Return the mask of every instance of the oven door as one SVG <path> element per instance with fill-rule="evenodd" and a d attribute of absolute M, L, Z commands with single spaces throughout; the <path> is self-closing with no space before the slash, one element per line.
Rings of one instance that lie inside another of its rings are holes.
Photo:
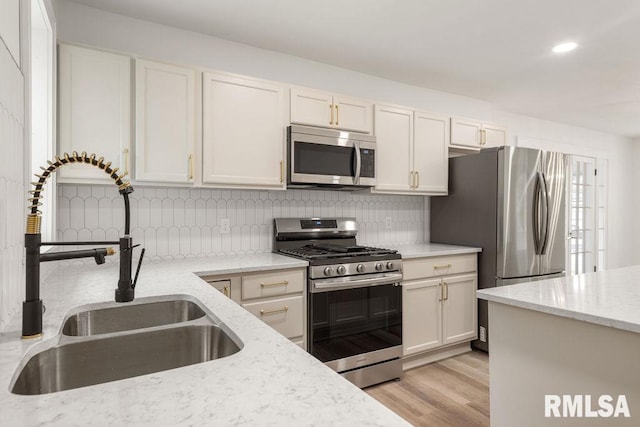
<path fill-rule="evenodd" d="M 400 357 L 402 352 L 402 293 L 400 283 L 402 279 L 402 273 L 384 273 L 350 277 L 342 277 L 334 279 L 311 280 L 309 298 L 309 353 L 339 372 L 357 368 Z"/>
<path fill-rule="evenodd" d="M 340 132 L 324 130 L 325 135 L 320 135 L 304 133 L 289 132 L 288 150 L 289 154 L 289 162 L 288 185 L 330 185 L 366 187 L 375 185 L 375 143 L 350 139 L 345 131 L 345 137 L 340 136 Z"/>

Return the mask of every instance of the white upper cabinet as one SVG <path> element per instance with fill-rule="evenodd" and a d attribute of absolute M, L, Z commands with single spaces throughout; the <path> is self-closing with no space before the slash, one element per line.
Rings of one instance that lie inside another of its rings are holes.
<path fill-rule="evenodd" d="M 382 192 L 410 192 L 413 188 L 413 169 L 412 158 L 413 136 L 413 111 L 405 109 L 381 105 L 375 105 L 376 164 L 376 183 L 375 190 Z"/>
<path fill-rule="evenodd" d="M 203 116 L 202 179 L 204 184 L 233 187 L 285 189 L 285 164 L 286 96 L 284 87 L 275 83 L 206 72 L 203 76 Z"/>
<path fill-rule="evenodd" d="M 492 147 L 498 147 L 508 145 L 507 138 L 507 129 L 508 128 L 491 124 L 483 124 L 483 135 L 484 141 L 483 148 Z"/>
<path fill-rule="evenodd" d="M 59 106 L 59 128 L 58 155 L 68 152 L 76 151 L 81 154 L 84 150 L 88 155 L 95 153 L 98 157 L 104 157 L 105 162 L 112 162 L 112 168 L 119 168 L 118 175 L 129 172 L 129 155 L 131 132 L 131 89 L 130 84 L 131 62 L 129 57 L 71 45 L 59 44 L 59 84 L 58 88 Z M 73 165 L 66 165 L 59 170 L 59 182 L 96 183 L 103 183 L 112 181 L 101 169 L 87 165 Z"/>
<path fill-rule="evenodd" d="M 451 117 L 451 124 L 450 145 L 455 148 L 481 149 L 482 148 L 495 147 L 507 145 L 507 129 L 504 127 L 469 119 L 457 117 Z"/>
<path fill-rule="evenodd" d="M 447 137 L 449 133 L 448 117 L 396 107 L 381 105 L 375 105 L 376 163 L 376 192 L 430 195 L 446 194 L 448 187 L 448 166 Z"/>
<path fill-rule="evenodd" d="M 372 131 L 372 104 L 365 101 L 310 89 L 292 88 L 290 92 L 291 113 L 290 118 L 291 123 L 333 128 L 369 133 Z"/>
<path fill-rule="evenodd" d="M 145 181 L 189 184 L 194 181 L 195 119 L 195 109 L 196 105 L 195 86 L 196 72 L 192 69 L 143 60 L 136 60 L 136 115 L 135 176 L 137 181 Z"/>
<path fill-rule="evenodd" d="M 429 194 L 448 194 L 448 161 L 447 138 L 449 134 L 449 121 L 448 117 L 438 115 L 430 113 L 415 111 L 414 116 L 414 129 L 413 160 L 415 176 L 414 191 Z"/>

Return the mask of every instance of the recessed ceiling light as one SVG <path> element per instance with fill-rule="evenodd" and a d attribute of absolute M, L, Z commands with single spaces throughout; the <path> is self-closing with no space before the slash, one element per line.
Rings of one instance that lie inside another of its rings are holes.
<path fill-rule="evenodd" d="M 554 53 L 563 53 L 568 52 L 573 50 L 578 46 L 577 43 L 573 42 L 569 42 L 565 43 L 559 44 L 552 48 Z"/>

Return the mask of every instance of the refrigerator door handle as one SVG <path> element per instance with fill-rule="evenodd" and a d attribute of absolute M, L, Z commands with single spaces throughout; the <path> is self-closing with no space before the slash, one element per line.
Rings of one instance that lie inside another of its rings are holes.
<path fill-rule="evenodd" d="M 541 173 L 537 172 L 534 192 L 533 215 L 533 233 L 534 247 L 536 255 L 541 254 L 541 237 L 540 233 L 541 211 L 540 203 L 541 195 Z"/>
<path fill-rule="evenodd" d="M 546 254 L 547 249 L 548 245 L 549 235 L 549 225 L 550 221 L 549 202 L 549 194 L 548 190 L 546 177 L 544 173 L 541 173 L 542 181 L 542 197 L 544 209 L 543 208 L 544 226 L 544 234 L 542 240 L 541 254 Z"/>

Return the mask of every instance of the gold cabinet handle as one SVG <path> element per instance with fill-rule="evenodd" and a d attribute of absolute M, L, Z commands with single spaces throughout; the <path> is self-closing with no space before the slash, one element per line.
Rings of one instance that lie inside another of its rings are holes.
<path fill-rule="evenodd" d="M 434 270 L 443 269 L 448 269 L 452 267 L 452 264 L 446 264 L 442 265 L 434 265 L 433 268 Z"/>
<path fill-rule="evenodd" d="M 419 188 L 420 184 L 419 171 L 417 171 L 415 172 L 416 178 L 416 184 L 415 188 Z"/>
<path fill-rule="evenodd" d="M 437 285 L 439 286 L 440 293 L 438 301 L 443 301 L 443 296 L 444 288 L 441 282 Z"/>
<path fill-rule="evenodd" d="M 120 177 L 123 177 L 129 174 L 129 150 L 130 149 L 126 148 L 124 150 L 123 148 L 124 164 L 124 170 L 125 168 L 123 175 Z"/>
<path fill-rule="evenodd" d="M 284 162 L 282 159 L 280 162 L 280 183 L 283 183 L 284 177 Z"/>
<path fill-rule="evenodd" d="M 284 307 L 280 309 L 270 310 L 260 310 L 260 314 L 261 316 L 279 313 L 283 312 L 287 312 L 289 308 L 287 307 L 289 306 L 284 306 Z"/>
<path fill-rule="evenodd" d="M 193 180 L 193 156 L 191 153 L 188 157 L 188 178 L 189 180 Z"/>
<path fill-rule="evenodd" d="M 338 105 L 335 105 L 336 114 L 336 118 L 335 125 L 338 126 L 339 124 L 339 114 Z"/>
<path fill-rule="evenodd" d="M 410 184 L 410 188 L 413 189 L 414 187 L 414 171 L 411 171 L 410 174 L 410 179 L 411 183 Z"/>
<path fill-rule="evenodd" d="M 289 281 L 285 280 L 284 281 L 266 284 L 264 283 L 260 283 L 261 288 L 266 288 L 280 286 L 284 286 L 288 285 Z"/>
<path fill-rule="evenodd" d="M 228 286 L 224 286 L 223 289 L 223 294 L 227 297 L 231 296 L 230 295 L 229 288 Z"/>
<path fill-rule="evenodd" d="M 485 145 L 486 143 L 486 130 L 482 129 L 480 131 L 480 145 Z"/>
<path fill-rule="evenodd" d="M 331 104 L 330 106 L 329 104 L 330 112 L 330 125 L 333 125 L 334 115 L 333 108 L 333 104 Z"/>
<path fill-rule="evenodd" d="M 449 293 L 448 292 L 448 284 L 447 282 L 443 282 L 445 294 L 444 299 L 445 301 L 448 300 Z"/>

